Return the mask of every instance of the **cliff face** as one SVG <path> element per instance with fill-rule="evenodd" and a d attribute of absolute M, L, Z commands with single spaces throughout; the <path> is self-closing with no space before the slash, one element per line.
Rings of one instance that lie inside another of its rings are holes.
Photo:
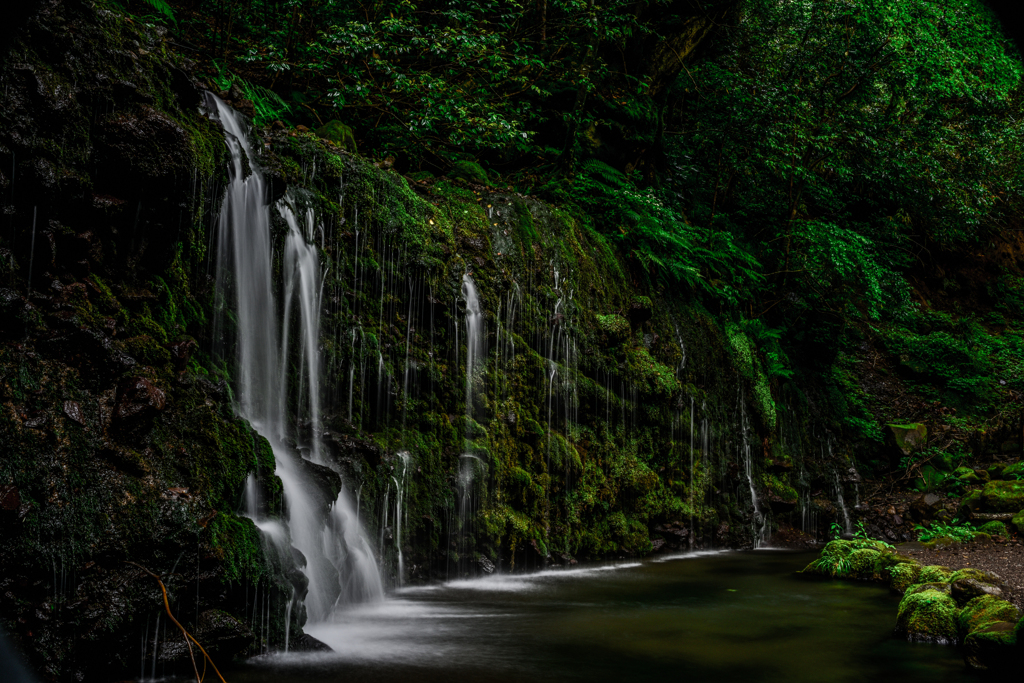
<path fill-rule="evenodd" d="M 751 337 L 738 326 L 724 325 L 683 291 L 642 291 L 605 240 L 578 215 L 495 187 L 451 180 L 410 181 L 305 131 L 252 131 L 253 162 L 267 175 L 271 203 L 285 198 L 309 223 L 322 271 L 319 356 L 321 409 L 314 420 L 298 372 L 289 381 L 287 446 L 293 459 L 322 442 L 329 467 L 311 470 L 330 501 L 337 496 L 338 476 L 356 502 L 388 584 L 696 546 L 748 546 L 762 542 L 797 505 L 838 515 L 830 500 L 811 501 L 812 490 L 842 493 L 852 479 L 846 458 L 814 427 L 828 417 L 798 389 L 770 377 Z M 0 76 L 0 166 L 4 231 L 0 245 L 0 423 L 1 591 L 3 625 L 47 679 L 100 680 L 181 665 L 186 654 L 167 624 L 159 586 L 140 567 L 163 575 L 178 619 L 221 657 L 282 646 L 288 618 L 295 643 L 305 612 L 285 606 L 307 589 L 300 556 L 274 554 L 242 510 L 247 479 L 261 490 L 263 518 L 288 518 L 270 445 L 235 413 L 237 329 L 230 299 L 216 296 L 216 221 L 227 176 L 223 133 L 201 108 L 200 87 L 159 31 L 89 4 L 46 2 L 21 31 Z M 285 220 L 273 211 L 274 287 L 281 283 Z M 300 346 L 294 343 L 285 361 L 302 366 Z M 246 107 L 238 93 L 225 93 L 238 108 Z"/>
<path fill-rule="evenodd" d="M 253 607 L 245 601 L 288 579 L 266 561 L 256 527 L 234 515 L 246 475 L 259 468 L 272 472 L 273 458 L 248 424 L 233 415 L 227 383 L 212 380 L 196 361 L 197 344 L 208 324 L 207 231 L 223 157 L 223 140 L 218 128 L 198 113 L 199 92 L 187 74 L 188 63 L 169 53 L 160 33 L 85 3 L 43 3 L 13 45 L 1 75 L 3 213 L 0 372 L 0 488 L 3 500 L 0 559 L 4 626 L 47 679 L 93 680 L 138 672 L 141 634 L 156 631 L 160 586 L 128 561 L 163 573 L 180 612 L 193 624 L 214 606 L 253 624 Z M 276 617 L 256 635 L 276 637 L 282 618 Z"/>

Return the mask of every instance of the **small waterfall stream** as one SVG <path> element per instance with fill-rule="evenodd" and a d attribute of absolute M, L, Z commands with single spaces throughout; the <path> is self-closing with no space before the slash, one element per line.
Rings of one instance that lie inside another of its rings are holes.
<path fill-rule="evenodd" d="M 207 108 L 223 124 L 232 161 L 231 178 L 221 211 L 218 238 L 217 290 L 221 306 L 234 310 L 237 372 L 236 409 L 270 444 L 275 456 L 276 472 L 283 482 L 288 528 L 259 516 L 257 481 L 248 487 L 247 511 L 274 546 L 285 552 L 290 542 L 305 558 L 304 572 L 310 583 L 304 602 L 310 621 L 326 620 L 338 605 L 377 599 L 383 597 L 381 578 L 371 549 L 348 491 L 344 486 L 336 500 L 327 502 L 309 474 L 310 466 L 334 468 L 324 455 L 320 422 L 320 316 L 323 277 L 317 249 L 313 244 L 315 217 L 298 209 L 294 197 L 286 197 L 276 207 L 288 227 L 282 258 L 283 309 L 279 309 L 274 292 L 270 208 L 266 202 L 267 188 L 251 149 L 242 117 L 213 95 L 207 93 Z M 290 374 L 296 365 L 300 371 L 298 396 L 289 396 Z M 242 160 L 248 160 L 251 172 L 246 178 Z M 286 616 L 290 615 L 294 599 L 286 605 Z"/>

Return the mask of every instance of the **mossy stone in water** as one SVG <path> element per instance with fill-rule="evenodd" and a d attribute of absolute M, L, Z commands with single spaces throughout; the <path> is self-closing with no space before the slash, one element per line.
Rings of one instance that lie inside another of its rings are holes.
<path fill-rule="evenodd" d="M 1005 538 L 1009 538 L 1009 534 L 1005 525 L 1001 522 L 997 520 L 987 522 L 978 529 L 979 533 L 984 533 L 994 537 L 997 536 Z"/>
<path fill-rule="evenodd" d="M 964 659 L 968 667 L 978 670 L 999 671 L 1011 672 L 1015 669 L 1018 655 L 1018 640 L 1013 623 L 1000 621 L 986 624 L 977 630 L 967 635 L 964 641 Z"/>
<path fill-rule="evenodd" d="M 335 143 L 351 153 L 357 153 L 357 146 L 352 128 L 338 120 L 331 120 L 316 130 L 316 135 Z"/>
<path fill-rule="evenodd" d="M 955 601 L 947 594 L 939 590 L 929 587 L 918 592 L 908 591 L 900 603 L 898 612 L 896 632 L 911 641 L 949 643 L 955 642 L 957 637 L 957 626 L 956 619 L 958 611 Z"/>
<path fill-rule="evenodd" d="M 959 612 L 957 618 L 957 629 L 962 638 L 973 632 L 982 629 L 985 625 L 996 622 L 1007 622 L 1016 623 L 1020 618 L 1019 612 L 1014 605 L 998 597 L 991 595 L 981 595 L 970 600 Z"/>
<path fill-rule="evenodd" d="M 473 183 L 484 185 L 491 185 L 486 172 L 480 164 L 472 161 L 456 161 L 448 173 L 448 177 L 461 179 Z"/>

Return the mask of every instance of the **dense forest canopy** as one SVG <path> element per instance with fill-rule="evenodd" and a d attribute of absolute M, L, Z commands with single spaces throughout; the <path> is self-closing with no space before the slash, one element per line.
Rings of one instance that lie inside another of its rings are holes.
<path fill-rule="evenodd" d="M 691 286 L 711 309 L 721 311 L 757 343 L 765 370 L 774 382 L 799 372 L 832 388 L 855 435 L 880 438 L 871 399 L 843 384 L 841 366 L 856 362 L 855 342 L 865 334 L 890 352 L 931 358 L 913 380 L 924 401 L 942 401 L 985 420 L 1013 408 L 1024 385 L 1019 366 L 1021 338 L 1003 315 L 1021 302 L 1021 279 L 1012 271 L 979 285 L 987 302 L 962 312 L 934 305 L 914 284 L 940 253 L 954 254 L 1014 235 L 1021 190 L 1021 60 L 990 8 L 978 0 L 846 1 L 594 2 L 349 2 L 151 0 L 131 5 L 136 12 L 155 12 L 192 51 L 217 87 L 236 85 L 254 102 L 256 123 L 319 126 L 335 118 L 352 127 L 363 154 L 391 159 L 396 169 L 419 180 L 479 163 L 478 181 L 505 185 L 570 206 L 626 256 L 636 281 L 655 287 Z"/>

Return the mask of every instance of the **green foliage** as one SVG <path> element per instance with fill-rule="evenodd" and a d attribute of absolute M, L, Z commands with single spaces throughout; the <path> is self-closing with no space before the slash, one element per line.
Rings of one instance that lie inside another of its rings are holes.
<path fill-rule="evenodd" d="M 945 524 L 939 522 L 935 522 L 929 527 L 919 525 L 915 526 L 915 530 L 919 532 L 918 541 L 925 542 L 941 539 L 948 539 L 959 542 L 968 542 L 974 539 L 976 531 L 966 522 L 959 525 Z"/>

